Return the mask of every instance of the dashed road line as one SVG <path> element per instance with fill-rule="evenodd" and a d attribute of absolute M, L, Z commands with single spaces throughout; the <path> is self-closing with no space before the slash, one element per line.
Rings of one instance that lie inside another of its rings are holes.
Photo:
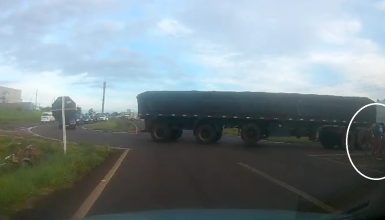
<path fill-rule="evenodd" d="M 268 180 L 288 190 L 289 191 L 294 193 L 298 195 L 317 206 L 318 207 L 330 213 L 341 213 L 341 211 L 331 206 L 312 196 L 288 184 L 269 175 L 263 172 L 244 163 L 240 162 L 237 163 L 237 164 L 249 170 L 258 175 L 263 177 Z"/>
<path fill-rule="evenodd" d="M 114 165 L 109 171 L 106 175 L 99 183 L 91 193 L 86 199 L 80 207 L 75 213 L 72 218 L 72 219 L 79 220 L 77 219 L 82 219 L 87 215 L 89 211 L 102 193 L 105 188 L 116 172 L 122 163 L 129 151 L 129 149 L 126 149 L 118 159 Z"/>

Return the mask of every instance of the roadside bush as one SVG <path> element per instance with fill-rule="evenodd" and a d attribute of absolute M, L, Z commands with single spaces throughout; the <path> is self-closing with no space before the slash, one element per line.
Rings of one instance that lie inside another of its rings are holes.
<path fill-rule="evenodd" d="M 0 213 L 9 213 L 23 207 L 26 200 L 54 190 L 69 186 L 105 160 L 110 153 L 110 149 L 106 147 L 88 145 L 86 144 L 69 144 L 67 154 L 64 156 L 60 142 L 49 141 L 31 137 L 21 138 L 9 137 L 0 136 L 0 155 L 2 156 L 11 152 L 22 145 L 31 144 L 35 146 L 42 152 L 42 156 L 38 162 L 28 167 L 24 167 L 20 166 L 4 172 L 0 172 Z"/>

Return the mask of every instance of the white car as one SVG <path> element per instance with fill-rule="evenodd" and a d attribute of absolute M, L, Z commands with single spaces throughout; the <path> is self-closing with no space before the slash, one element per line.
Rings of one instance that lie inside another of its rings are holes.
<path fill-rule="evenodd" d="M 43 112 L 41 116 L 41 122 L 50 122 L 55 121 L 55 119 L 52 114 L 52 112 Z"/>
<path fill-rule="evenodd" d="M 96 119 L 99 121 L 107 121 L 108 119 L 108 117 L 106 116 L 100 116 Z"/>

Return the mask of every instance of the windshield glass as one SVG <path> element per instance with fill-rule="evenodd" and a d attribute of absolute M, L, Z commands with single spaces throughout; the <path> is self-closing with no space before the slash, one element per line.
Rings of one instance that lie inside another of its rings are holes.
<path fill-rule="evenodd" d="M 235 1 L 213 0 L 143 0 L 33 0 L 0 0 L 0 219 L 81 219 L 94 216 L 128 213 L 133 218 L 160 216 L 165 219 L 214 218 L 226 215 L 241 218 L 340 218 L 349 217 L 385 219 L 385 0 L 338 0 L 310 1 L 244 0 Z"/>

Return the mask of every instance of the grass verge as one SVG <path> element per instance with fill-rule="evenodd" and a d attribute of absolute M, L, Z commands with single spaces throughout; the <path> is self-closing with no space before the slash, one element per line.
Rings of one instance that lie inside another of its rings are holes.
<path fill-rule="evenodd" d="M 43 112 L 39 111 L 32 111 L 14 110 L 0 109 L 0 125 L 3 127 L 16 124 L 31 123 L 36 123 L 40 121 L 41 113 Z"/>
<path fill-rule="evenodd" d="M 274 137 L 269 137 L 265 140 L 277 142 L 291 143 L 302 144 L 308 144 L 313 143 L 315 142 L 308 139 L 310 138 L 306 137 L 302 137 L 298 138 L 293 136 L 272 136 Z M 238 129 L 236 128 L 225 128 L 223 132 L 224 135 L 234 136 L 238 136 Z"/>
<path fill-rule="evenodd" d="M 0 165 L 4 160 L 4 156 L 21 150 L 24 146 L 33 145 L 36 150 L 36 157 L 33 161 L 32 165 L 26 166 L 12 164 L 11 166 L 0 166 L 0 213 L 7 216 L 27 206 L 30 200 L 60 188 L 68 187 L 106 159 L 110 152 L 110 149 L 106 147 L 97 147 L 85 144 L 69 144 L 67 151 L 67 155 L 63 154 L 61 143 L 28 136 L 22 137 L 23 136 L 16 137 L 14 136 L 0 135 Z"/>
<path fill-rule="evenodd" d="M 223 131 L 223 135 L 234 136 L 238 136 L 238 130 L 240 129 L 236 128 L 225 128 Z"/>
<path fill-rule="evenodd" d="M 102 121 L 91 124 L 88 124 L 84 125 L 85 128 L 94 130 L 98 130 L 108 132 L 135 132 L 136 130 L 135 126 L 133 123 L 135 122 L 128 120 L 130 119 L 123 119 L 119 118 L 117 119 L 111 119 L 107 121 Z"/>
<path fill-rule="evenodd" d="M 309 140 L 309 138 L 307 137 L 301 137 L 299 138 L 291 136 L 284 136 L 280 137 L 270 137 L 265 140 L 277 142 L 291 143 L 302 144 L 307 144 L 316 143 L 313 141 Z"/>

